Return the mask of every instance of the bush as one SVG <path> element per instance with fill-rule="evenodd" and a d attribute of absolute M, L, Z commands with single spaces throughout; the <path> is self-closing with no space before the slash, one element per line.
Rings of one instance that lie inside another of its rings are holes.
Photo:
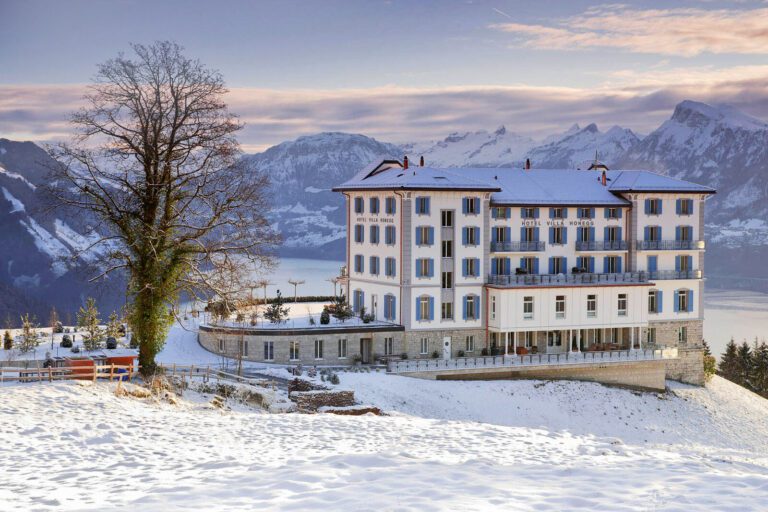
<path fill-rule="evenodd" d="M 434 360 L 435 359 L 439 358 L 439 354 L 437 350 L 436 350 L 432 352 L 431 356 Z"/>
<path fill-rule="evenodd" d="M 53 328 L 53 332 L 56 333 L 63 333 L 64 331 L 63 324 L 59 321 L 57 321 L 54 326 Z"/>
<path fill-rule="evenodd" d="M 340 384 L 340 380 L 337 374 L 333 373 L 330 377 L 329 381 L 330 381 L 331 384 L 336 385 Z"/>
<path fill-rule="evenodd" d="M 488 356 L 489 354 L 489 353 L 488 349 L 484 347 L 481 351 L 481 356 Z"/>
<path fill-rule="evenodd" d="M 320 316 L 320 324 L 323 325 L 328 325 L 330 322 L 330 314 L 327 308 L 328 307 L 324 308 Z"/>
<path fill-rule="evenodd" d="M 71 347 L 71 352 L 74 353 L 79 353 L 80 351 L 80 350 L 79 346 L 75 346 Z"/>
<path fill-rule="evenodd" d="M 363 323 L 365 323 L 366 324 L 375 321 L 375 316 L 372 314 L 364 314 L 361 316 Z"/>
<path fill-rule="evenodd" d="M 117 340 L 113 337 L 108 337 L 106 341 L 106 348 L 109 349 L 116 349 L 117 347 Z"/>
<path fill-rule="evenodd" d="M 132 336 L 129 343 L 129 347 L 133 349 L 134 349 L 138 348 L 139 344 L 137 339 L 133 336 Z"/>
<path fill-rule="evenodd" d="M 408 358 L 408 354 L 405 352 L 403 352 L 400 356 L 402 360 L 407 360 Z"/>
<path fill-rule="evenodd" d="M 463 350 L 459 350 L 457 354 L 459 358 L 460 357 L 465 357 L 465 351 Z"/>
<path fill-rule="evenodd" d="M 65 348 L 70 348 L 74 345 L 73 344 L 71 337 L 67 334 L 65 334 L 62 339 L 61 344 L 60 342 L 60 347 Z"/>

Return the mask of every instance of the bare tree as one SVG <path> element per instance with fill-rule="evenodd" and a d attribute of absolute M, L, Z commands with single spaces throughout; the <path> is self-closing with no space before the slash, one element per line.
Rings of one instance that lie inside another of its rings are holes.
<path fill-rule="evenodd" d="M 85 99 L 88 105 L 71 117 L 77 134 L 73 141 L 51 150 L 54 157 L 64 165 L 54 171 L 51 191 L 61 204 L 94 213 L 108 232 L 97 241 L 110 258 L 95 280 L 113 271 L 124 271 L 127 277 L 129 302 L 128 323 L 139 344 L 139 360 L 145 376 L 155 372 L 155 355 L 161 350 L 181 295 L 203 299 L 217 296 L 226 300 L 247 290 L 255 271 L 271 267 L 271 250 L 279 240 L 266 219 L 268 179 L 264 174 L 243 168 L 235 133 L 243 127 L 222 100 L 227 91 L 220 74 L 185 56 L 177 43 L 159 42 L 149 46 L 133 45 L 133 58 L 121 54 L 101 65 Z"/>

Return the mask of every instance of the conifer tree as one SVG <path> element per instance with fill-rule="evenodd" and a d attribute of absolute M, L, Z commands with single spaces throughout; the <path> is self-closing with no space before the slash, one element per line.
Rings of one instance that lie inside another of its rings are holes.
<path fill-rule="evenodd" d="M 710 347 L 705 340 L 702 340 L 704 351 L 703 363 L 704 367 L 705 380 L 707 381 L 711 380 L 712 376 L 716 373 L 717 369 L 717 365 L 715 357 L 711 353 Z"/>
<path fill-rule="evenodd" d="M 725 351 L 721 356 L 720 362 L 718 368 L 718 375 L 733 382 L 737 382 L 738 376 L 738 348 L 733 338 L 731 338 L 726 347 Z"/>
<path fill-rule="evenodd" d="M 754 349 L 752 356 L 752 368 L 751 381 L 754 391 L 764 397 L 768 398 L 768 344 L 764 341 Z"/>
<path fill-rule="evenodd" d="M 22 327 L 21 340 L 19 344 L 19 348 L 20 352 L 25 353 L 34 349 L 39 343 L 37 336 L 35 318 L 30 319 L 29 315 L 26 314 L 21 317 Z"/>
<path fill-rule="evenodd" d="M 3 341 L 3 348 L 6 350 L 11 350 L 13 347 L 13 338 L 11 335 L 9 330 L 5 330 L 4 332 Z"/>
<path fill-rule="evenodd" d="M 328 309 L 333 317 L 343 323 L 346 320 L 354 316 L 354 313 L 349 305 L 343 292 L 334 298 L 334 301 Z"/>
<path fill-rule="evenodd" d="M 268 320 L 272 323 L 280 324 L 287 319 L 290 309 L 284 306 L 284 301 L 282 297 L 281 292 L 277 289 L 276 297 L 274 301 L 268 306 L 264 314 L 264 318 Z"/>
<path fill-rule="evenodd" d="M 737 350 L 737 363 L 738 373 L 736 382 L 748 389 L 752 389 L 751 381 L 752 367 L 752 350 L 748 343 L 744 340 Z"/>
<path fill-rule="evenodd" d="M 106 336 L 111 337 L 117 339 L 120 335 L 121 322 L 116 312 L 114 311 L 110 314 L 106 329 Z"/>
<path fill-rule="evenodd" d="M 80 308 L 77 314 L 78 322 L 78 327 L 82 328 L 85 332 L 83 339 L 83 343 L 86 350 L 91 351 L 100 349 L 102 333 L 99 327 L 99 314 L 94 298 L 88 298 L 86 302 L 86 306 Z"/>

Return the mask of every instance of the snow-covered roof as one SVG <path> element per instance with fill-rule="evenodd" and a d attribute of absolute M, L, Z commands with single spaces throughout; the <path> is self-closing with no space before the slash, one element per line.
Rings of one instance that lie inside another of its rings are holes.
<path fill-rule="evenodd" d="M 388 161 L 388 165 L 372 164 L 349 180 L 332 189 L 336 191 L 366 190 L 448 190 L 491 191 L 491 205 L 595 205 L 616 206 L 629 205 L 628 201 L 617 194 L 625 192 L 714 193 L 712 188 L 642 170 L 619 170 L 607 171 L 607 186 L 603 186 L 601 180 L 602 172 L 565 169 L 535 169 L 527 170 L 511 168 L 438 168 L 413 166 L 406 170 Z"/>

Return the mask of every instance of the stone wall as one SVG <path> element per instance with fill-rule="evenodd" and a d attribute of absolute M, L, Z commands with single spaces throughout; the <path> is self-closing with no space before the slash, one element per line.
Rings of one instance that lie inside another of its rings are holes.
<path fill-rule="evenodd" d="M 705 382 L 703 359 L 704 351 L 700 348 L 678 348 L 679 358 L 666 361 L 666 377 L 669 379 L 695 385 L 703 386 Z"/>
<path fill-rule="evenodd" d="M 649 322 L 649 328 L 656 328 L 656 345 L 669 347 L 692 348 L 698 348 L 702 347 L 703 333 L 703 320 L 697 320 Z M 681 343 L 678 340 L 678 332 L 680 327 L 687 327 L 687 340 Z"/>
<path fill-rule="evenodd" d="M 320 390 L 313 391 L 298 391 L 290 393 L 289 398 L 296 403 L 297 408 L 301 411 L 316 411 L 322 407 L 331 407 L 336 408 L 349 407 L 355 404 L 354 391 Z"/>
<path fill-rule="evenodd" d="M 451 337 L 451 358 L 459 357 L 459 351 L 463 351 L 467 357 L 481 355 L 481 351 L 485 346 L 485 329 L 456 329 L 451 330 L 410 331 L 405 333 L 399 350 L 394 351 L 397 355 L 403 352 L 407 353 L 409 359 L 427 358 L 431 358 L 433 352 L 437 351 L 439 359 L 443 357 L 443 341 L 444 337 Z M 467 336 L 474 336 L 474 352 L 467 352 Z M 428 349 L 426 354 L 421 353 L 421 340 L 426 337 L 428 341 Z"/>

